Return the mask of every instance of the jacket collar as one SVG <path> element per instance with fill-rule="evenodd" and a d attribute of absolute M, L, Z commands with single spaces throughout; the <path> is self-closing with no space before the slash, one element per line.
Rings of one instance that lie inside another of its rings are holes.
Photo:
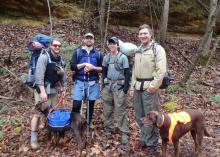
<path fill-rule="evenodd" d="M 141 53 L 152 48 L 152 45 L 155 41 L 152 40 L 151 42 L 146 45 L 141 44 L 138 48 L 139 52 L 141 52 Z"/>

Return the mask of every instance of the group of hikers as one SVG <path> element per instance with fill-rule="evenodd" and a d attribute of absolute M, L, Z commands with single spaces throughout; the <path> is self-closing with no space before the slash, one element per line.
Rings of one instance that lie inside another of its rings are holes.
<path fill-rule="evenodd" d="M 102 73 L 103 90 L 102 97 L 104 103 L 103 108 L 105 131 L 107 133 L 113 134 L 117 127 L 121 133 L 121 145 L 127 145 L 129 141 L 129 127 L 127 109 L 126 111 L 127 105 L 125 101 L 127 95 L 133 97 L 133 105 L 135 113 L 135 119 L 140 128 L 140 137 L 139 142 L 135 145 L 136 149 L 142 150 L 147 154 L 154 154 L 157 148 L 159 135 L 157 130 L 150 120 L 146 128 L 141 119 L 150 111 L 154 110 L 158 111 L 160 103 L 159 96 L 159 89 L 166 71 L 166 54 L 164 48 L 158 44 L 156 50 L 157 52 L 156 59 L 152 51 L 153 35 L 153 30 L 146 24 L 144 24 L 139 27 L 138 36 L 140 43 L 138 50 L 134 55 L 133 59 L 134 63 L 132 70 L 132 77 L 130 82 L 130 73 L 128 57 L 120 51 L 119 44 L 119 39 L 116 37 L 109 38 L 107 44 L 109 51 L 105 56 L 94 48 L 95 36 L 91 33 L 86 33 L 83 37 L 83 45 L 73 52 L 70 63 L 70 67 L 73 72 L 73 84 L 71 92 L 72 106 L 71 117 L 78 116 L 82 113 L 82 102 L 86 99 L 89 105 L 86 115 L 87 123 L 88 127 L 92 127 L 92 119 L 95 101 L 100 98 L 100 88 L 99 73 Z M 57 104 L 57 93 L 59 92 L 65 95 L 67 85 L 66 78 L 65 65 L 62 60 L 60 52 L 62 44 L 58 39 L 53 39 L 50 44 L 49 49 L 45 49 L 42 51 L 37 63 L 35 75 L 35 83 L 38 88 L 35 91 L 35 103 L 41 111 L 46 111 L 51 106 Z M 31 121 L 31 147 L 36 150 L 40 147 L 37 134 L 39 123 L 40 114 L 39 110 L 36 109 Z M 57 68 L 56 64 L 59 64 L 61 68 Z"/>

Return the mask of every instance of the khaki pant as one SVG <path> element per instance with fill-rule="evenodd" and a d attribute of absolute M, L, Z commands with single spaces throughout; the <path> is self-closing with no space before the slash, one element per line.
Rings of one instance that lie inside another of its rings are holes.
<path fill-rule="evenodd" d="M 104 114 L 104 122 L 106 127 L 109 128 L 114 128 L 114 120 L 118 129 L 123 133 L 129 133 L 128 122 L 127 112 L 126 107 L 127 109 L 127 105 L 125 102 L 125 95 L 123 91 L 124 90 L 121 90 L 113 92 L 108 90 L 109 89 L 105 87 L 103 90 L 103 96 L 102 96 L 104 103 L 104 108 L 103 106 Z"/>
<path fill-rule="evenodd" d="M 40 93 L 39 95 L 36 90 L 34 91 L 35 105 L 36 110 L 35 108 L 35 114 L 36 114 L 40 116 L 41 113 L 40 110 L 43 111 L 47 110 L 48 108 L 53 106 L 57 104 L 57 93 L 51 94 L 46 95 L 48 96 L 48 98 L 47 102 L 41 103 L 40 106 L 37 107 L 41 101 L 40 97 Z"/>
<path fill-rule="evenodd" d="M 141 130 L 140 137 L 140 141 L 142 145 L 157 147 L 158 140 L 159 136 L 158 133 L 158 129 L 154 126 L 153 126 L 152 122 L 149 121 L 149 123 L 148 127 L 145 127 L 141 120 L 142 117 L 146 116 L 146 115 L 148 112 L 153 110 L 158 111 L 159 109 L 160 100 L 159 99 L 159 91 L 156 91 L 158 92 L 152 94 L 147 92 L 148 91 L 143 91 L 135 90 L 134 93 L 134 104 L 133 102 L 135 113 L 135 119 L 137 122 Z"/>

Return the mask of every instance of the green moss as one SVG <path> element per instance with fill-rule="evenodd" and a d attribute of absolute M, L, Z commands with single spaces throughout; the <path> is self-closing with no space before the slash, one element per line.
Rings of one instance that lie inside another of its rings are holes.
<path fill-rule="evenodd" d="M 65 41 L 62 41 L 62 47 L 61 52 L 62 50 L 62 55 L 65 59 L 67 62 L 68 64 L 70 62 L 72 55 L 72 53 L 76 50 L 77 46 L 73 44 L 69 44 Z"/>
<path fill-rule="evenodd" d="M 165 102 L 167 103 L 163 104 L 164 109 L 165 109 L 169 111 L 173 110 L 177 108 L 177 104 L 174 102 Z"/>
<path fill-rule="evenodd" d="M 209 58 L 209 56 L 204 56 L 200 55 L 198 58 L 197 63 L 199 65 L 205 66 Z"/>
<path fill-rule="evenodd" d="M 44 24 L 48 23 L 47 22 L 47 21 L 46 17 L 45 19 L 41 19 L 40 21 L 36 19 L 32 18 L 34 19 L 29 19 L 22 17 L 17 17 L 5 15 L 1 16 L 0 17 L 0 23 L 5 24 L 19 25 L 30 26 L 38 26 Z"/>
<path fill-rule="evenodd" d="M 173 94 L 177 89 L 178 88 L 177 85 L 170 85 L 169 87 L 168 85 L 167 91 L 169 94 Z"/>
<path fill-rule="evenodd" d="M 212 95 L 214 96 L 210 96 L 209 99 L 210 102 L 216 102 L 219 106 L 220 108 L 220 95 Z"/>

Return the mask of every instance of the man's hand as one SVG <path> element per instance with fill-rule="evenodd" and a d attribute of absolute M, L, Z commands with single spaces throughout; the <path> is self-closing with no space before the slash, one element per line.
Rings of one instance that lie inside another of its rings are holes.
<path fill-rule="evenodd" d="M 39 85 L 38 87 L 40 91 L 40 98 L 41 102 L 46 102 L 48 99 L 46 91 L 43 85 Z"/>
<path fill-rule="evenodd" d="M 152 93 L 154 93 L 158 90 L 154 88 L 149 88 L 148 87 L 147 92 Z"/>
<path fill-rule="evenodd" d="M 48 98 L 47 99 L 47 95 L 46 92 L 42 91 L 44 92 L 41 91 L 40 96 L 41 102 L 46 102 Z"/>
<path fill-rule="evenodd" d="M 134 95 L 134 91 L 133 90 L 129 90 L 127 95 L 131 97 L 135 96 Z"/>
<path fill-rule="evenodd" d="M 95 66 L 91 64 L 87 63 L 85 67 L 84 66 L 84 71 L 87 72 L 91 71 L 95 69 Z"/>

